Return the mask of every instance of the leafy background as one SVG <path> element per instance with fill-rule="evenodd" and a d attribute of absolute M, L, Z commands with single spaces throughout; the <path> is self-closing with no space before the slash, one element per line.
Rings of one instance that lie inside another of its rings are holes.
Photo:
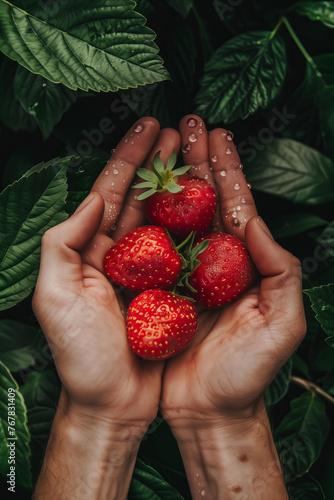
<path fill-rule="evenodd" d="M 118 141 L 139 115 L 152 114 L 165 126 L 176 126 L 184 113 L 199 112 L 210 126 L 227 126 L 232 129 L 260 212 L 280 243 L 301 259 L 304 278 L 304 298 L 308 327 L 306 338 L 266 391 L 267 403 L 281 462 L 292 499 L 334 499 L 333 405 L 334 401 L 334 232 L 333 210 L 334 190 L 334 5 L 332 1 L 234 0 L 202 2 L 198 0 L 139 0 L 136 6 L 132 1 L 96 0 L 93 8 L 88 0 L 55 1 L 16 0 L 14 4 L 0 0 L 0 114 L 1 128 L 0 263 L 0 340 L 1 344 L 0 365 L 0 469 L 2 489 L 6 493 L 7 454 L 6 387 L 17 387 L 18 448 L 17 498 L 29 498 L 39 471 L 59 393 L 59 384 L 52 358 L 31 308 L 31 293 L 37 277 L 41 236 L 46 229 L 67 218 L 87 193 Z M 158 415 L 143 440 L 129 493 L 129 500 L 191 499 L 178 448 L 166 423 Z"/>

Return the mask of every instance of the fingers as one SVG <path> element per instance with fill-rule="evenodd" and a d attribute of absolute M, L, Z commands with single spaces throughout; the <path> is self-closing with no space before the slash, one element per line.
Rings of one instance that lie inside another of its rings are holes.
<path fill-rule="evenodd" d="M 245 240 L 245 228 L 248 220 L 257 214 L 255 204 L 247 182 L 243 174 L 242 167 L 239 156 L 233 142 L 233 134 L 225 129 L 214 129 L 209 136 L 209 155 L 215 182 L 218 190 L 220 211 L 223 224 L 227 232 L 237 237 L 241 240 Z"/>
<path fill-rule="evenodd" d="M 194 114 L 190 114 L 185 116 L 181 121 L 179 126 L 182 144 L 182 150 L 184 162 L 185 165 L 193 165 L 189 171 L 193 175 L 198 176 L 203 178 L 215 188 L 216 188 L 213 174 L 211 170 L 209 155 L 209 145 L 208 134 L 203 120 L 198 116 Z M 214 218 L 213 225 L 216 231 L 222 231 L 223 229 L 222 221 L 218 211 L 217 211 Z"/>
<path fill-rule="evenodd" d="M 260 288 L 259 305 L 260 311 L 264 316 L 268 324 L 277 335 L 275 341 L 290 351 L 286 356 L 290 355 L 300 342 L 305 334 L 306 328 L 302 296 L 301 263 L 291 254 L 274 241 L 267 227 L 260 217 L 253 217 L 248 223 L 246 229 L 246 243 L 255 264 L 263 277 Z"/>
<path fill-rule="evenodd" d="M 136 169 L 141 166 L 147 156 L 158 136 L 160 127 L 158 121 L 151 117 L 144 117 L 137 121 L 130 129 L 118 145 L 114 153 L 92 187 L 92 191 L 98 192 L 105 199 L 105 209 L 103 218 L 100 227 L 100 233 L 109 234 L 117 220 L 124 202 L 126 194 L 135 174 Z"/>
<path fill-rule="evenodd" d="M 122 212 L 117 222 L 115 231 L 112 234 L 113 239 L 117 241 L 129 231 L 146 223 L 143 212 L 144 202 L 137 199 L 138 195 L 144 190 L 138 189 L 130 189 L 126 198 Z M 156 141 L 148 155 L 143 166 L 145 168 L 150 169 L 150 165 L 156 153 L 161 150 L 160 157 L 164 164 L 166 164 L 169 157 L 174 149 L 177 155 L 179 153 L 181 140 L 179 134 L 176 130 L 170 128 L 166 128 L 161 130 L 159 135 Z"/>
<path fill-rule="evenodd" d="M 62 287 L 66 284 L 66 288 L 75 288 L 82 285 L 82 260 L 79 252 L 87 245 L 94 236 L 99 227 L 104 211 L 104 202 L 100 195 L 93 192 L 85 199 L 74 214 L 69 219 L 47 231 L 42 238 L 42 244 L 40 270 L 36 291 L 46 291 L 52 288 Z"/>

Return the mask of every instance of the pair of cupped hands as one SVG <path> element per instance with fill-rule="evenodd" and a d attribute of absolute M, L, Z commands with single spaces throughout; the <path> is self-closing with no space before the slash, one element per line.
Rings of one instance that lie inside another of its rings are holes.
<path fill-rule="evenodd" d="M 305 332 L 305 322 L 301 290 L 301 270 L 299 261 L 276 243 L 257 212 L 252 195 L 242 171 L 237 151 L 224 129 L 215 129 L 208 134 L 200 116 L 188 115 L 181 120 L 180 130 L 162 129 L 154 118 L 146 117 L 135 123 L 117 146 L 108 163 L 96 181 L 90 194 L 68 220 L 49 230 L 43 235 L 40 271 L 33 301 L 33 308 L 53 353 L 67 407 L 77 415 L 136 429 L 139 439 L 160 409 L 171 426 L 189 422 L 193 425 L 206 426 L 225 418 L 252 419 L 263 402 L 264 390 L 301 341 Z M 245 242 L 254 262 L 262 276 L 261 283 L 234 302 L 220 309 L 198 311 L 198 331 L 189 347 L 179 355 L 167 361 L 146 361 L 136 356 L 128 345 L 125 322 L 126 309 L 121 293 L 113 288 L 104 273 L 104 256 L 111 246 L 131 229 L 145 224 L 143 202 L 136 200 L 139 190 L 131 189 L 137 167 L 149 168 L 155 154 L 160 151 L 164 164 L 174 149 L 178 154 L 182 148 L 184 164 L 192 165 L 190 173 L 207 179 L 217 190 L 218 204 L 214 228 L 234 235 Z"/>

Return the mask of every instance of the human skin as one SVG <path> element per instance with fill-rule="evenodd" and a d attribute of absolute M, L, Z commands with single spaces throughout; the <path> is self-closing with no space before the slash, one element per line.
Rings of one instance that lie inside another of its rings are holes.
<path fill-rule="evenodd" d="M 149 117 L 139 120 L 145 127 L 136 134 L 136 123 L 117 147 L 112 157 L 92 188 L 93 193 L 70 219 L 48 231 L 43 238 L 40 272 L 33 301 L 34 310 L 53 352 L 63 389 L 34 497 L 34 499 L 126 499 L 139 444 L 159 405 L 177 440 L 182 454 L 193 498 L 283 499 L 287 496 L 263 401 L 264 390 L 301 340 L 305 331 L 299 262 L 274 242 L 267 228 L 257 216 L 254 202 L 241 170 L 235 164 L 240 162 L 233 144 L 227 141 L 223 129 L 216 129 L 208 135 L 198 116 L 196 127 L 189 129 L 187 121 L 191 115 L 181 120 L 180 133 L 171 129 L 160 130 L 157 121 Z M 190 131 L 198 137 L 185 157 L 185 163 L 193 165 L 192 173 L 208 178 L 218 191 L 219 203 L 215 226 L 245 240 L 255 263 L 263 277 L 261 285 L 224 309 L 199 312 L 199 327 L 194 341 L 185 352 L 166 363 L 143 361 L 132 352 L 127 342 L 124 314 L 126 298 L 115 292 L 103 273 L 103 258 L 112 244 L 130 230 L 144 223 L 142 204 L 136 198 L 140 191 L 129 189 L 137 166 L 147 167 L 158 150 L 164 162 L 174 149 L 178 153 L 181 144 L 187 144 Z M 231 214 L 237 206 L 240 223 L 235 226 Z M 232 152 L 226 156 L 226 147 L 230 147 Z"/>

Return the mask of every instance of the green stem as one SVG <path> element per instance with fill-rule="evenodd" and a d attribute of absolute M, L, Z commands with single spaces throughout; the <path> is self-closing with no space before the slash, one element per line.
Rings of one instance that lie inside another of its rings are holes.
<path fill-rule="evenodd" d="M 306 380 L 296 376 L 292 376 L 291 379 L 292 382 L 307 390 L 316 392 L 317 394 L 332 404 L 334 404 L 334 398 L 317 385 L 312 382 Z"/>
<path fill-rule="evenodd" d="M 285 25 L 295 43 L 305 58 L 312 68 L 316 75 L 325 87 L 327 87 L 327 85 L 322 74 L 319 70 L 313 59 L 309 54 L 296 34 L 287 18 L 284 15 L 281 19 L 281 20 Z"/>
<path fill-rule="evenodd" d="M 280 18 L 280 19 L 273 30 L 269 38 L 269 41 L 271 41 L 274 37 L 279 29 L 283 21 L 283 18 Z"/>

